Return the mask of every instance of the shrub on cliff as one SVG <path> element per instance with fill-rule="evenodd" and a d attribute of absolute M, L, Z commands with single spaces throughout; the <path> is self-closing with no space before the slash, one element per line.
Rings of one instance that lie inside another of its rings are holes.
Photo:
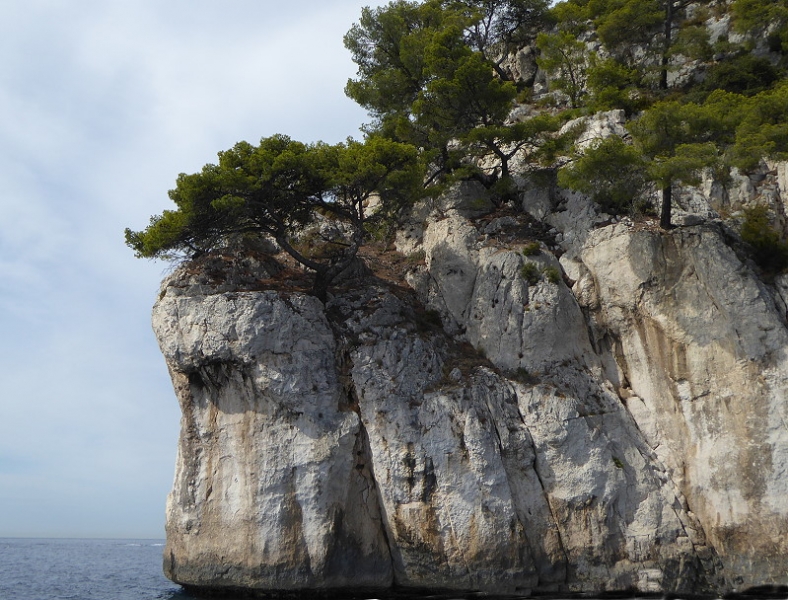
<path fill-rule="evenodd" d="M 180 255 L 198 254 L 218 248 L 238 234 L 266 234 L 272 236 L 283 250 L 315 273 L 314 294 L 325 300 L 328 285 L 351 264 L 366 238 L 366 226 L 370 220 L 394 211 L 412 198 L 421 187 L 422 173 L 416 149 L 411 146 L 377 137 L 334 145 L 300 143 L 280 134 L 262 139 L 258 146 L 243 141 L 219 155 L 219 164 L 207 164 L 200 173 L 179 175 L 175 188 L 168 193 L 177 208 L 153 217 L 148 227 L 141 231 L 125 230 L 126 242 L 139 257 L 172 259 Z M 348 232 L 339 239 L 331 238 L 319 254 L 301 251 L 293 238 L 319 215 L 338 224 L 336 231 Z M 365 207 L 373 193 L 379 196 L 382 205 L 375 215 L 370 215 Z"/>
<path fill-rule="evenodd" d="M 777 157 L 784 156 L 784 126 L 782 122 L 785 109 L 776 100 L 779 87 L 751 98 L 721 90 L 713 91 L 702 104 L 676 100 L 655 103 L 627 125 L 632 141 L 630 145 L 617 136 L 601 140 L 578 152 L 574 160 L 559 172 L 559 182 L 563 185 L 589 194 L 609 212 L 622 212 L 635 203 L 642 203 L 652 185 L 660 191 L 662 199 L 660 223 L 663 228 L 671 228 L 672 196 L 675 184 L 696 185 L 704 168 L 722 172 L 732 163 L 743 169 L 750 168 L 766 155 Z"/>
<path fill-rule="evenodd" d="M 698 9 L 699 5 L 710 4 L 708 0 L 566 0 L 557 5 L 552 12 L 562 30 L 577 34 L 592 25 L 605 50 L 604 54 L 611 57 L 614 61 L 628 68 L 635 68 L 640 74 L 640 86 L 665 93 L 668 89 L 671 57 L 677 53 L 693 55 L 708 53 L 708 34 L 697 22 Z M 692 4 L 694 10 L 688 10 Z"/>
<path fill-rule="evenodd" d="M 779 78 L 778 72 L 768 59 L 748 53 L 744 53 L 730 58 L 714 65 L 710 68 L 701 87 L 707 90 L 721 89 L 730 92 L 750 96 L 770 88 Z"/>
<path fill-rule="evenodd" d="M 783 79 L 771 89 L 757 94 L 747 104 L 743 104 L 746 110 L 736 131 L 736 143 L 732 150 L 733 164 L 746 172 L 756 167 L 761 157 L 766 156 L 778 160 L 788 160 L 788 80 Z"/>
<path fill-rule="evenodd" d="M 615 136 L 598 141 L 583 154 L 558 172 L 558 181 L 560 185 L 588 194 L 604 211 L 614 214 L 637 212 L 638 205 L 638 199 L 642 197 L 647 187 L 646 165 L 644 159 L 634 146 L 626 143 L 619 137 Z"/>
<path fill-rule="evenodd" d="M 788 0 L 734 0 L 731 9 L 733 15 L 735 27 L 741 32 L 750 34 L 754 38 L 768 34 L 767 41 L 770 50 L 784 53 L 788 53 Z"/>
<path fill-rule="evenodd" d="M 749 244 L 753 252 L 753 258 L 757 264 L 768 271 L 779 272 L 788 268 L 788 242 L 783 237 L 778 230 L 771 226 L 767 208 L 761 205 L 744 211 L 744 219 L 741 229 L 741 238 Z"/>

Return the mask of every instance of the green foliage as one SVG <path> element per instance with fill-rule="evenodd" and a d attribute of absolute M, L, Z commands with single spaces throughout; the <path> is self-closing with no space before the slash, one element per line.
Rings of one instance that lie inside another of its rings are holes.
<path fill-rule="evenodd" d="M 669 50 L 671 55 L 681 55 L 691 59 L 706 61 L 711 60 L 714 54 L 714 50 L 710 42 L 710 38 L 708 30 L 703 23 L 684 26 L 680 29 L 677 34 L 674 42 Z"/>
<path fill-rule="evenodd" d="M 767 207 L 763 206 L 758 206 L 744 211 L 744 219 L 741 229 L 741 238 L 750 245 L 753 251 L 753 258 L 758 265 L 768 271 L 775 272 L 784 271 L 788 266 L 788 243 L 775 228 L 770 225 Z"/>
<path fill-rule="evenodd" d="M 435 146 L 446 147 L 450 140 L 460 138 L 478 127 L 501 127 L 508 114 L 517 93 L 515 85 L 495 76 L 489 64 L 480 53 L 474 52 L 460 42 L 457 31 L 451 29 L 437 37 L 434 44 L 429 47 L 426 59 L 432 78 L 426 83 L 411 106 L 416 125 L 421 129 L 429 132 L 429 137 Z"/>
<path fill-rule="evenodd" d="M 631 122 L 628 127 L 638 149 L 649 161 L 649 171 L 651 179 L 665 186 L 673 182 L 694 183 L 699 169 L 713 166 L 718 155 L 717 148 L 713 142 L 727 138 L 732 133 L 726 130 L 725 122 L 712 104 L 701 105 L 689 103 L 685 104 L 677 101 L 666 101 L 654 105 L 639 118 Z"/>
<path fill-rule="evenodd" d="M 367 239 L 380 243 L 392 242 L 396 235 L 397 223 L 395 219 L 395 215 L 387 214 L 383 211 L 377 212 L 377 211 L 366 218 L 364 225 L 365 235 Z"/>
<path fill-rule="evenodd" d="M 541 254 L 541 244 L 535 240 L 524 245 L 522 249 L 522 254 L 525 256 L 535 256 Z"/>
<path fill-rule="evenodd" d="M 170 258 L 179 253 L 197 253 L 209 251 L 222 245 L 229 236 L 257 227 L 269 234 L 278 228 L 299 228 L 311 219 L 305 202 L 294 202 L 295 198 L 311 199 L 317 197 L 325 183 L 315 157 L 318 151 L 310 151 L 307 146 L 283 136 L 274 136 L 261 141 L 257 148 L 244 141 L 227 151 L 219 153 L 219 163 L 206 165 L 200 173 L 178 175 L 176 186 L 168 195 L 178 208 L 152 218 L 148 228 L 140 233 L 126 229 L 126 241 L 140 258 Z M 261 210 L 249 211 L 249 206 L 258 206 Z"/>
<path fill-rule="evenodd" d="M 733 4 L 732 9 L 737 25 L 749 30 L 772 23 L 783 23 L 788 20 L 788 0 L 736 0 Z"/>
<path fill-rule="evenodd" d="M 125 232 L 125 240 L 127 245 L 133 249 L 137 258 L 150 257 L 154 256 L 168 260 L 176 260 L 183 249 L 197 251 L 196 247 L 192 245 L 186 232 L 189 221 L 189 209 L 181 210 L 166 210 L 160 215 L 152 216 L 148 228 L 144 231 L 133 231 L 127 228 Z"/>
<path fill-rule="evenodd" d="M 734 19 L 734 25 L 738 31 L 756 36 L 769 32 L 768 44 L 772 51 L 788 52 L 788 0 L 734 0 L 731 9 Z"/>
<path fill-rule="evenodd" d="M 521 277 L 532 286 L 537 284 L 541 277 L 539 270 L 536 264 L 528 261 L 525 261 L 522 266 L 520 272 Z"/>
<path fill-rule="evenodd" d="M 479 53 L 485 60 L 490 62 L 499 77 L 505 80 L 510 78 L 500 66 L 509 52 L 517 49 L 529 41 L 528 36 L 533 29 L 546 26 L 550 20 L 548 12 L 549 0 L 443 0 L 444 8 L 461 15 L 465 18 L 464 33 L 464 41 L 470 49 Z"/>
<path fill-rule="evenodd" d="M 526 160 L 535 162 L 550 163 L 561 150 L 565 149 L 574 132 L 568 132 L 562 136 L 556 135 L 564 121 L 564 117 L 542 113 L 521 122 L 510 124 L 480 124 L 457 136 L 461 146 L 473 157 L 492 160 L 501 169 L 501 177 L 509 186 L 509 162 L 518 153 Z"/>
<path fill-rule="evenodd" d="M 557 23 L 559 30 L 568 32 L 578 37 L 590 28 L 591 13 L 590 13 L 587 2 L 579 2 L 574 0 L 557 3 L 551 10 L 550 13 L 552 17 Z"/>
<path fill-rule="evenodd" d="M 671 153 L 657 155 L 649 164 L 649 173 L 652 180 L 664 187 L 677 183 L 681 183 L 689 185 L 698 185 L 700 181 L 700 172 L 705 168 L 710 168 L 714 166 L 719 157 L 717 147 L 711 142 L 699 143 L 678 144 Z"/>
<path fill-rule="evenodd" d="M 542 271 L 547 280 L 549 283 L 556 285 L 561 281 L 561 274 L 558 268 L 552 265 L 547 267 Z"/>
<path fill-rule="evenodd" d="M 589 0 L 588 5 L 590 14 L 594 20 L 597 32 L 605 46 L 614 51 L 621 51 L 634 44 L 648 45 L 660 31 L 664 21 L 665 10 L 660 0 Z"/>
<path fill-rule="evenodd" d="M 759 94 L 748 101 L 739 126 L 736 131 L 736 141 L 732 151 L 732 163 L 745 171 L 755 168 L 760 158 L 766 156 L 779 160 L 788 160 L 788 81 L 783 80 L 772 89 Z"/>
<path fill-rule="evenodd" d="M 427 184 L 448 183 L 453 178 L 477 178 L 489 187 L 499 180 L 510 186 L 509 162 L 516 153 L 529 150 L 535 157 L 542 146 L 548 147 L 561 121 L 547 116 L 525 123 L 510 125 L 506 121 L 518 91 L 501 67 L 501 58 L 522 33 L 545 19 L 547 4 L 544 0 L 428 0 L 422 4 L 400 1 L 373 10 L 365 9 L 360 20 L 344 38 L 358 66 L 358 79 L 347 82 L 346 93 L 370 111 L 374 121 L 367 129 L 396 140 L 405 141 L 421 148 L 431 169 Z M 491 170 L 483 174 L 477 166 L 480 158 L 486 160 Z M 498 189 L 493 196 L 505 198 L 510 194 L 500 194 Z"/>
<path fill-rule="evenodd" d="M 662 193 L 662 209 L 659 224 L 664 228 L 671 228 L 672 188 L 675 183 L 698 184 L 700 172 L 705 168 L 714 168 L 719 164 L 720 156 L 716 141 L 727 134 L 721 127 L 722 122 L 710 107 L 691 103 L 683 104 L 677 101 L 664 101 L 656 104 L 628 126 L 636 147 L 645 159 L 647 178 L 657 184 Z"/>
<path fill-rule="evenodd" d="M 497 62 L 529 26 L 554 20 L 557 27 L 537 35 L 538 65 L 550 74 L 552 85 L 567 94 L 573 109 L 585 104 L 589 111 L 623 108 L 630 115 L 646 109 L 630 126 L 632 145 L 615 139 L 598 143 L 580 155 L 559 173 L 560 184 L 589 193 L 606 211 L 638 213 L 649 208 L 646 191 L 655 186 L 662 192 L 663 226 L 669 226 L 673 185 L 696 183 L 702 170 L 709 168 L 722 172 L 726 163 L 750 169 L 764 156 L 784 157 L 788 151 L 784 87 L 776 85 L 781 73 L 766 59 L 737 51 L 729 43 L 722 60 L 710 67 L 704 84 L 691 88 L 683 100 L 653 101 L 666 95 L 670 61 L 682 56 L 707 61 L 726 43 L 719 39 L 712 48 L 705 25 L 707 0 L 700 0 L 687 12 L 687 0 L 565 0 L 546 12 L 545 2 L 514 2 L 510 0 L 428 0 L 422 4 L 400 1 L 364 14 L 362 22 L 347 35 L 349 44 L 355 59 L 374 58 L 360 63 L 358 85 L 386 97 L 388 105 L 369 106 L 382 133 L 423 147 L 433 169 L 429 182 L 476 177 L 491 189 L 491 197 L 498 205 L 516 196 L 508 168 L 515 153 L 530 161 L 548 164 L 565 153 L 577 132 L 558 137 L 561 118 L 544 114 L 513 125 L 505 121 L 517 92 Z M 738 30 L 774 36 L 788 20 L 786 1 L 734 0 L 733 9 Z M 592 24 L 605 49 L 599 54 L 589 52 L 581 38 Z M 403 85 L 400 104 L 391 104 L 392 89 L 378 83 L 394 82 Z M 481 174 L 477 164 L 495 165 Z"/>
<path fill-rule="evenodd" d="M 719 89 L 738 94 L 747 95 L 753 95 L 768 89 L 780 78 L 776 68 L 765 58 L 755 56 L 749 53 L 741 53 L 716 64 L 710 68 L 701 88 L 711 91 Z"/>
<path fill-rule="evenodd" d="M 699 123 L 695 127 L 695 131 L 703 135 L 705 140 L 715 142 L 721 150 L 727 149 L 735 140 L 737 129 L 749 111 L 752 101 L 744 96 L 720 90 L 716 90 L 706 97 L 700 108 L 697 117 Z"/>
<path fill-rule="evenodd" d="M 551 75 L 551 84 L 569 96 L 572 108 L 579 107 L 581 97 L 585 90 L 586 84 L 589 55 L 586 45 L 574 35 L 568 31 L 559 31 L 555 33 L 539 33 L 536 40 L 536 44 L 541 54 L 537 60 L 538 66 Z"/>
<path fill-rule="evenodd" d="M 693 58 L 707 59 L 712 55 L 707 32 L 699 20 L 690 16 L 687 10 L 688 0 L 568 0 L 552 10 L 559 20 L 559 28 L 577 35 L 583 32 L 583 17 L 591 20 L 596 32 L 604 46 L 604 55 L 629 68 L 637 68 L 642 74 L 638 82 L 644 87 L 648 84 L 663 91 L 667 90 L 671 56 L 679 54 Z M 695 0 L 693 14 L 699 14 L 697 5 L 706 3 L 710 0 Z M 560 22 L 562 17 L 567 20 L 566 24 Z"/>
<path fill-rule="evenodd" d="M 560 170 L 558 174 L 558 181 L 561 186 L 583 192 L 590 196 L 604 211 L 614 214 L 631 213 L 643 208 L 639 201 L 647 186 L 647 165 L 641 154 L 631 145 L 624 142 L 621 138 L 614 136 L 599 141 L 578 157 L 571 163 Z"/>
<path fill-rule="evenodd" d="M 715 54 L 724 55 L 734 55 L 746 50 L 745 46 L 739 43 L 731 42 L 727 36 L 721 36 L 712 44 L 712 48 Z"/>
<path fill-rule="evenodd" d="M 641 76 L 636 69 L 630 68 L 612 58 L 601 59 L 595 54 L 591 54 L 589 62 L 589 67 L 587 73 L 587 84 L 590 95 L 588 106 L 593 111 L 600 111 L 621 108 L 630 114 L 639 108 L 639 104 L 637 100 L 637 87 Z"/>
<path fill-rule="evenodd" d="M 498 179 L 488 187 L 486 196 L 482 196 L 480 200 L 489 200 L 494 206 L 499 207 L 504 205 L 511 201 L 517 201 L 519 190 L 513 178 L 508 175 Z"/>
<path fill-rule="evenodd" d="M 409 107 L 423 87 L 428 76 L 425 72 L 425 48 L 437 31 L 442 27 L 443 12 L 417 2 L 398 0 L 383 7 L 363 9 L 359 22 L 353 25 L 344 38 L 344 42 L 358 68 L 358 79 L 348 81 L 345 91 L 347 95 L 369 111 L 376 118 L 393 113 L 407 113 Z"/>
<path fill-rule="evenodd" d="M 475 178 L 488 187 L 490 200 L 499 206 L 520 194 L 509 168 L 514 157 L 547 166 L 568 155 L 580 129 L 558 133 L 572 115 L 617 108 L 640 116 L 629 124 L 631 144 L 613 136 L 575 154 L 558 175 L 559 184 L 589 194 L 606 212 L 639 213 L 654 186 L 662 192 L 662 226 L 670 226 L 671 190 L 676 183 L 695 184 L 703 168 L 752 170 L 764 156 L 788 161 L 788 84 L 774 56 L 762 58 L 719 39 L 712 48 L 704 22 L 709 12 L 697 7 L 708 0 L 697 0 L 689 13 L 686 0 L 566 0 L 549 9 L 549 0 L 395 0 L 376 8 L 365 8 L 343 40 L 358 67 L 357 77 L 347 82 L 346 93 L 369 111 L 372 122 L 365 127 L 367 139 L 339 144 L 305 144 L 280 135 L 262 139 L 258 146 L 243 142 L 220 154 L 218 163 L 206 165 L 199 173 L 181 174 L 169 194 L 176 207 L 153 217 L 142 231 L 126 230 L 126 242 L 139 257 L 174 258 L 220 249 L 238 236 L 268 234 L 316 275 L 316 290 L 324 288 L 350 262 L 367 237 L 387 238 L 401 208 L 421 194 L 433 193 L 456 179 Z M 537 110 L 521 122 L 508 121 L 514 102 L 530 92 L 516 87 L 503 65 L 509 53 L 542 29 L 536 38 L 539 66 L 550 75 L 552 86 L 568 95 L 573 111 Z M 788 0 L 731 0 L 735 27 L 755 39 L 766 39 L 770 49 L 788 53 Z M 682 56 L 716 62 L 709 67 L 704 82 L 671 97 L 666 83 L 670 61 Z M 302 235 L 315 221 L 334 221 L 340 234 L 327 241 Z M 587 51 L 588 29 L 593 26 L 604 47 L 598 54 Z M 526 260 L 522 277 L 539 280 L 537 268 Z M 373 213 L 365 208 L 374 194 L 381 199 Z"/>
<path fill-rule="evenodd" d="M 655 159 L 668 157 L 672 155 L 678 145 L 695 140 L 698 130 L 698 120 L 699 114 L 697 105 L 686 105 L 676 101 L 666 101 L 653 106 L 637 119 L 631 122 L 628 127 L 637 143 L 638 148 L 647 157 Z"/>
<path fill-rule="evenodd" d="M 140 258 L 172 258 L 178 255 L 206 252 L 221 247 L 235 236 L 250 234 L 273 236 L 280 246 L 302 264 L 316 272 L 315 292 L 322 297 L 333 278 L 351 263 L 367 234 L 365 205 L 374 193 L 380 197 L 383 215 L 390 214 L 414 198 L 420 188 L 423 170 L 414 147 L 377 137 L 368 138 L 364 143 L 351 140 L 343 144 L 329 145 L 322 143 L 307 145 L 281 135 L 261 139 L 259 146 L 244 141 L 219 154 L 219 164 L 207 164 L 200 173 L 179 175 L 175 187 L 169 194 L 177 209 L 152 218 L 150 225 L 143 231 L 126 230 L 126 242 Z M 342 225 L 341 229 L 349 231 L 345 239 L 295 241 L 296 235 L 319 216 Z"/>
<path fill-rule="evenodd" d="M 701 172 L 707 168 L 721 170 L 726 153 L 740 136 L 739 131 L 745 114 L 755 114 L 750 109 L 752 101 L 740 95 L 717 90 L 708 96 L 703 104 L 675 101 L 657 102 L 627 126 L 634 140 L 631 146 L 615 136 L 596 143 L 559 172 L 559 184 L 588 194 L 607 211 L 616 214 L 624 212 L 639 212 L 649 207 L 642 200 L 649 184 L 654 184 L 662 191 L 663 211 L 661 222 L 664 227 L 670 227 L 671 189 L 675 183 L 697 184 Z M 768 103 L 772 120 L 778 123 L 785 110 L 778 101 Z M 765 131 L 757 124 L 751 127 L 757 134 Z"/>

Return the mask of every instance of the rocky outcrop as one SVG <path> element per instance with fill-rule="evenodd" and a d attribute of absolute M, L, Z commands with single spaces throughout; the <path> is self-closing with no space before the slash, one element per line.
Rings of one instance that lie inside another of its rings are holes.
<path fill-rule="evenodd" d="M 764 284 L 725 225 L 712 221 L 667 232 L 600 214 L 581 196 L 556 189 L 525 194 L 534 211 L 493 211 L 478 188 L 466 186 L 416 208 L 397 243 L 411 259 L 407 288 L 369 277 L 345 281 L 326 304 L 284 283 L 273 258 L 206 259 L 181 268 L 164 282 L 153 315 L 154 328 L 172 376 L 183 415 L 174 487 L 168 501 L 165 571 L 177 583 L 201 589 L 258 591 L 415 588 L 442 588 L 512 594 L 638 590 L 642 592 L 712 594 L 766 584 L 787 585 L 788 470 L 788 276 Z M 779 167 L 761 181 L 776 181 L 775 202 L 783 207 Z"/>
<path fill-rule="evenodd" d="M 666 473 L 615 396 L 579 369 L 568 369 L 535 385 L 506 379 L 471 356 L 466 358 L 438 331 L 410 317 L 412 307 L 386 290 L 369 288 L 335 297 L 326 308 L 311 296 L 264 291 L 193 294 L 169 284 L 156 306 L 154 322 L 184 413 L 174 489 L 169 499 L 165 569 L 172 579 L 187 586 L 276 590 L 403 586 L 484 590 L 501 593 L 640 588 L 648 591 L 711 589 L 703 560 L 708 552 L 674 489 L 665 485 Z"/>
<path fill-rule="evenodd" d="M 509 371 L 523 370 L 543 372 L 555 365 L 567 361 L 594 361 L 582 314 L 570 291 L 561 279 L 559 263 L 552 254 L 536 249 L 528 256 L 523 255 L 523 238 L 517 233 L 524 225 L 515 216 L 508 216 L 495 219 L 480 230 L 459 214 L 455 213 L 431 222 L 423 234 L 422 243 L 426 264 L 424 268 L 411 273 L 408 280 L 429 306 L 440 312 L 447 331 L 461 335 L 500 368 Z M 494 241 L 508 233 L 514 243 L 503 245 Z M 529 276 L 523 276 L 523 268 L 528 269 Z M 519 237 L 522 243 L 514 242 Z"/>
<path fill-rule="evenodd" d="M 626 390 L 626 405 L 653 451 L 659 456 L 724 563 L 726 572 L 738 585 L 749 586 L 784 579 L 788 568 L 786 537 L 788 518 L 786 467 L 788 463 L 788 427 L 785 420 L 788 401 L 788 332 L 784 313 L 776 309 L 775 296 L 725 242 L 719 225 L 679 229 L 669 234 L 619 225 L 598 230 L 591 236 L 582 255 L 590 285 L 577 285 L 593 291 L 581 299 L 592 314 L 600 345 L 608 346 L 616 355 L 619 373 L 617 382 Z"/>
<path fill-rule="evenodd" d="M 180 583 L 210 587 L 259 587 L 264 580 L 269 587 L 282 589 L 356 585 L 387 586 L 393 580 L 389 549 L 379 524 L 380 516 L 374 491 L 368 504 L 357 501 L 375 487 L 365 466 L 365 448 L 357 415 L 348 408 L 345 391 L 335 366 L 336 341 L 318 300 L 309 296 L 281 297 L 277 292 L 242 292 L 205 295 L 181 294 L 169 286 L 157 304 L 155 326 L 184 413 L 176 471 L 176 485 L 168 501 L 166 573 Z"/>

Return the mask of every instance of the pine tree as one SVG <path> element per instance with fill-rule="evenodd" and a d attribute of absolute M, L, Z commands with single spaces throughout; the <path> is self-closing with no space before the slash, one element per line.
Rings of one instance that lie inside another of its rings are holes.
<path fill-rule="evenodd" d="M 177 207 L 152 218 L 149 227 L 142 231 L 125 230 L 126 242 L 138 257 L 171 259 L 183 253 L 198 254 L 219 248 L 238 235 L 269 235 L 297 261 L 315 273 L 313 292 L 325 301 L 328 285 L 351 264 L 366 237 L 365 225 L 369 217 L 365 210 L 365 204 L 373 193 L 379 194 L 384 207 L 390 209 L 412 199 L 421 182 L 422 174 L 414 147 L 373 136 L 363 143 L 350 140 L 342 145 L 304 144 L 282 135 L 261 139 L 259 146 L 244 141 L 219 154 L 219 164 L 207 164 L 200 173 L 180 175 L 170 197 Z M 293 238 L 317 218 L 318 213 L 324 218 L 340 223 L 348 233 L 344 237 L 325 240 L 327 247 L 320 256 L 312 255 L 299 249 Z"/>

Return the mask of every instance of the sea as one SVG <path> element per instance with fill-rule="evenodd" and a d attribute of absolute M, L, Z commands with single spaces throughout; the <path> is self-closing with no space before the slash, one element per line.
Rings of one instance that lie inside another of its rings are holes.
<path fill-rule="evenodd" d="M 60 539 L 0 538 L 0 600 L 202 600 L 165 578 L 162 572 L 162 556 L 164 540 L 116 539 Z M 425 592 L 391 595 L 391 600 L 456 600 L 458 595 Z M 357 594 L 347 593 L 347 600 L 380 600 L 361 592 Z M 243 600 L 230 596 L 222 596 L 222 600 Z M 472 599 L 480 596 L 471 595 L 464 597 Z M 296 594 L 288 600 L 298 600 Z M 331 600 L 345 600 L 343 596 Z"/>
<path fill-rule="evenodd" d="M 116 539 L 54 539 L 0 538 L 0 600 L 201 600 L 165 578 L 162 572 L 162 555 L 164 540 Z M 460 600 L 457 594 L 421 592 L 388 596 L 389 600 Z M 788 593 L 746 595 L 746 600 L 788 598 Z M 378 600 L 362 592 L 357 594 L 347 593 L 347 600 Z M 494 596 L 473 594 L 460 598 L 494 600 Z M 230 596 L 222 596 L 223 600 L 243 600 Z M 299 600 L 296 593 L 288 600 Z M 335 596 L 332 600 L 346 600 Z"/>
<path fill-rule="evenodd" d="M 0 600 L 191 600 L 191 596 L 163 576 L 162 567 L 163 540 L 106 539 L 34 539 L 0 538 Z"/>

